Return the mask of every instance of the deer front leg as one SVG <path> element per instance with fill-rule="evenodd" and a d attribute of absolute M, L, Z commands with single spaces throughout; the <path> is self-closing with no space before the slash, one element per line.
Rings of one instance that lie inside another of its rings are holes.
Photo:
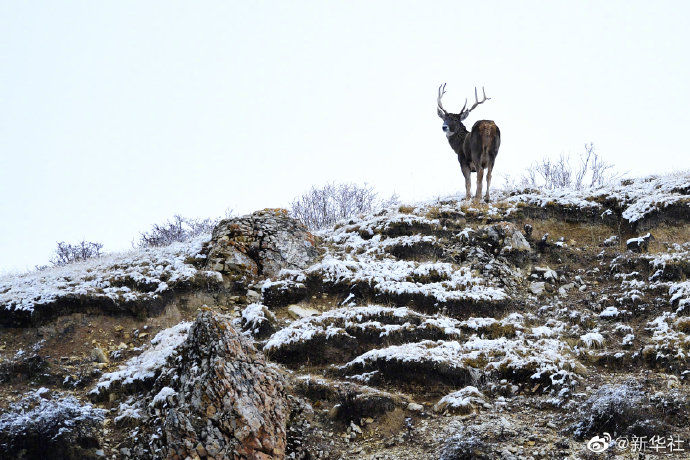
<path fill-rule="evenodd" d="M 466 191 L 465 200 L 471 200 L 471 171 L 469 166 L 461 164 L 461 170 L 465 180 L 465 187 Z"/>
<path fill-rule="evenodd" d="M 487 175 L 486 179 L 487 185 L 486 184 L 487 190 L 486 188 L 485 202 L 489 203 L 490 201 L 490 187 L 492 172 L 493 166 L 494 165 L 490 164 L 487 169 Z"/>
<path fill-rule="evenodd" d="M 479 202 L 481 198 L 482 192 L 483 180 L 484 170 L 483 169 L 480 165 L 477 169 L 477 182 L 475 198 L 475 202 Z"/>

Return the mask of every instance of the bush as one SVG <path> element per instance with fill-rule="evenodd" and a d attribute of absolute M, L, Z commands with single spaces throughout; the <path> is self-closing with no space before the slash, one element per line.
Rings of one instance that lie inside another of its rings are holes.
<path fill-rule="evenodd" d="M 526 188 L 544 188 L 548 189 L 569 188 L 580 190 L 587 188 L 599 187 L 622 176 L 621 174 L 615 172 L 613 165 L 603 160 L 600 154 L 596 152 L 593 143 L 585 144 L 585 152 L 579 155 L 578 162 L 573 165 L 569 155 L 562 155 L 556 160 L 545 158 L 532 164 L 522 175 L 516 184 L 508 176 L 506 182 L 508 187 L 513 188 L 517 187 Z"/>
<path fill-rule="evenodd" d="M 396 203 L 398 199 L 396 194 L 387 199 L 381 199 L 373 187 L 367 184 L 359 185 L 352 183 L 331 184 L 320 187 L 314 186 L 308 191 L 294 200 L 291 204 L 291 216 L 299 220 L 310 229 L 317 230 L 333 226 L 337 221 L 353 217 L 360 214 L 370 213 Z"/>
<path fill-rule="evenodd" d="M 74 245 L 64 242 L 58 242 L 54 257 L 49 261 L 56 266 L 63 266 L 75 262 L 102 256 L 101 249 L 103 248 L 103 244 L 84 240 Z"/>
<path fill-rule="evenodd" d="M 160 224 L 154 224 L 150 231 L 140 233 L 139 239 L 133 245 L 137 247 L 154 247 L 165 246 L 175 242 L 183 242 L 205 233 L 210 233 L 220 220 L 210 218 L 202 219 L 186 218 L 176 214 L 172 219 Z"/>

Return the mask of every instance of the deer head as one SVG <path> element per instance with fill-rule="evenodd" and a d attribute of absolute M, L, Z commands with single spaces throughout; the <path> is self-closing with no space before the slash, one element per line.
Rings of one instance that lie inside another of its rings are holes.
<path fill-rule="evenodd" d="M 443 120 L 443 124 L 442 128 L 448 138 L 458 132 L 462 132 L 466 133 L 467 131 L 462 122 L 466 119 L 470 112 L 476 108 L 479 105 L 490 99 L 486 97 L 484 89 L 482 86 L 483 97 L 482 101 L 478 101 L 477 89 L 475 86 L 475 103 L 467 110 L 467 98 L 463 107 L 460 112 L 456 114 L 448 112 L 443 108 L 441 100 L 445 92 L 445 88 L 446 84 L 439 85 L 437 101 L 437 115 Z"/>

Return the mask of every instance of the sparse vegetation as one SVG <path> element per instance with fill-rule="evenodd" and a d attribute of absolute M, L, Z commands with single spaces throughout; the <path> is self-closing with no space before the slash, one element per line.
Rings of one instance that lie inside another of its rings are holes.
<path fill-rule="evenodd" d="M 57 243 L 57 247 L 54 255 L 49 261 L 55 266 L 63 266 L 74 262 L 81 261 L 96 257 L 100 257 L 102 253 L 103 244 L 96 242 L 82 240 L 80 243 L 72 244 L 63 241 Z"/>
<path fill-rule="evenodd" d="M 506 175 L 506 188 L 513 189 L 517 187 L 524 188 L 528 187 L 549 189 L 568 188 L 579 190 L 590 188 L 600 187 L 613 180 L 620 178 L 624 175 L 616 171 L 614 165 L 604 160 L 601 155 L 596 151 L 593 143 L 585 144 L 585 151 L 578 156 L 576 162 L 572 161 L 570 155 L 561 155 L 556 159 L 545 157 L 529 166 L 517 181 Z"/>
<path fill-rule="evenodd" d="M 154 224 L 150 231 L 141 233 L 138 240 L 133 244 L 137 247 L 156 247 L 165 246 L 175 242 L 183 242 L 205 233 L 210 233 L 219 221 L 219 219 L 207 218 L 203 219 L 187 218 L 176 214 L 172 219 L 160 224 Z"/>
<path fill-rule="evenodd" d="M 294 200 L 291 204 L 290 212 L 291 216 L 299 220 L 310 229 L 317 230 L 332 226 L 340 220 L 375 211 L 397 203 L 398 197 L 394 194 L 386 199 L 382 199 L 372 186 L 367 184 L 361 185 L 350 183 L 330 183 L 320 187 L 314 186 L 308 191 Z"/>

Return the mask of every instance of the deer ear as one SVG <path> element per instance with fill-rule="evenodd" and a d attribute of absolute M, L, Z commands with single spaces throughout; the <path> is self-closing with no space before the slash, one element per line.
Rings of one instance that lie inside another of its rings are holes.
<path fill-rule="evenodd" d="M 460 113 L 460 121 L 463 121 L 468 117 L 469 113 L 470 112 L 464 111 Z"/>
<path fill-rule="evenodd" d="M 437 108 L 437 113 L 438 115 L 441 119 L 445 119 L 445 113 L 441 108 Z"/>

